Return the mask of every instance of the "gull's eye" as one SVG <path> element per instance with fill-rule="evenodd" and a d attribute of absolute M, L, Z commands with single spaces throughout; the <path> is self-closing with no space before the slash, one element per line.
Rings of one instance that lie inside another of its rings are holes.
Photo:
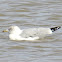
<path fill-rule="evenodd" d="M 7 29 L 10 31 L 11 29 L 12 28 Z"/>

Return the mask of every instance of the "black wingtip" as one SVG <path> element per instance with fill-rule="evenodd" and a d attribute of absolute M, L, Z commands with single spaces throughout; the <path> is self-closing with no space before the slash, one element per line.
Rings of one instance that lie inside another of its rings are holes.
<path fill-rule="evenodd" d="M 62 27 L 58 26 L 56 27 L 50 28 L 52 31 L 53 32 L 61 28 Z"/>

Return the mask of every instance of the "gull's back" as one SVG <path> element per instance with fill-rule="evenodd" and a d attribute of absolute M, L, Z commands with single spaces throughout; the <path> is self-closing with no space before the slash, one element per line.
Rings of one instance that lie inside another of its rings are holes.
<path fill-rule="evenodd" d="M 36 37 L 37 36 L 41 38 L 42 37 L 46 36 L 48 34 L 52 34 L 52 30 L 51 32 L 50 28 L 30 28 L 28 29 L 24 29 L 22 33 L 21 34 L 22 37 Z"/>

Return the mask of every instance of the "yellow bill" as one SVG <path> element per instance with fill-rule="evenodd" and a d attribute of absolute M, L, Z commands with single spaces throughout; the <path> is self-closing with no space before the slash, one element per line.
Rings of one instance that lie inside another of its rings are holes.
<path fill-rule="evenodd" d="M 8 32 L 8 30 L 4 30 L 1 32 Z"/>

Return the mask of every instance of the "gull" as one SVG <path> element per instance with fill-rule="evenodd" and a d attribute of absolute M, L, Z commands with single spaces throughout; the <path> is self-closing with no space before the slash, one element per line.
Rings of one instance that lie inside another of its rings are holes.
<path fill-rule="evenodd" d="M 9 32 L 9 39 L 12 40 L 35 40 L 40 39 L 46 36 L 51 34 L 62 27 L 59 26 L 50 28 L 38 27 L 40 28 L 31 28 L 25 29 L 21 29 L 17 26 L 10 26 L 9 29 L 5 30 L 2 31 L 5 32 Z"/>

